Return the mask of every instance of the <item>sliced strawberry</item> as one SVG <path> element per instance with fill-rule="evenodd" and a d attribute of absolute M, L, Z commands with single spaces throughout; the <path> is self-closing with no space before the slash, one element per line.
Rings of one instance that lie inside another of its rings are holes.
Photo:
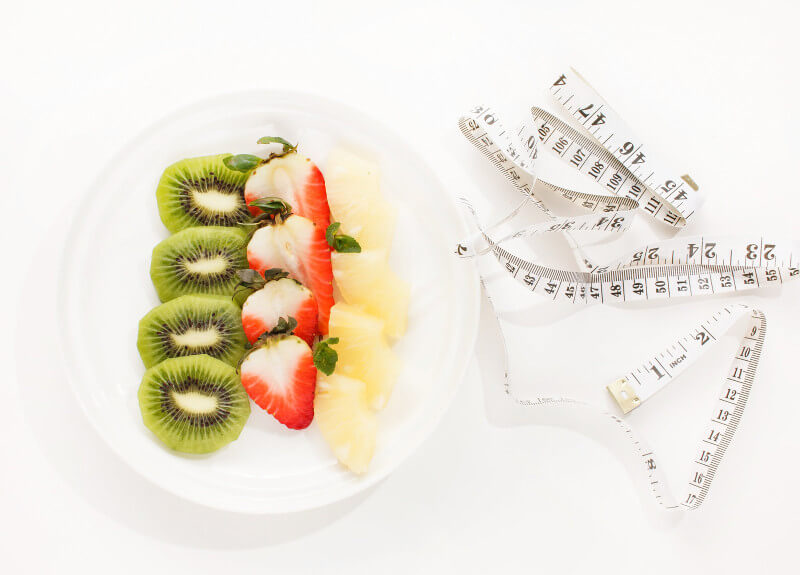
<path fill-rule="evenodd" d="M 283 424 L 292 429 L 304 429 L 310 424 L 314 416 L 314 400 L 317 372 L 309 345 L 297 336 L 284 334 L 265 337 L 245 358 L 240 367 L 241 382 L 251 399 Z"/>
<path fill-rule="evenodd" d="M 333 276 L 331 264 L 331 250 L 325 236 L 326 229 L 315 225 L 310 219 L 296 215 L 290 215 L 285 220 L 280 217 L 273 222 L 257 230 L 253 235 L 247 247 L 247 256 L 250 267 L 260 273 L 271 268 L 280 268 L 287 271 L 290 275 L 312 291 L 318 307 L 318 333 L 327 334 L 330 309 L 334 303 L 333 296 Z"/>
<path fill-rule="evenodd" d="M 292 208 L 293 213 L 308 218 L 325 232 L 330 222 L 330 210 L 328 204 L 324 177 L 316 165 L 307 158 L 298 154 L 294 150 L 282 155 L 272 157 L 253 171 L 246 182 L 244 193 L 245 200 L 248 205 L 256 199 L 268 197 L 277 197 L 287 202 Z M 250 209 L 254 216 L 260 214 L 259 209 L 251 206 Z"/>
<path fill-rule="evenodd" d="M 294 279 L 283 277 L 266 283 L 262 288 L 252 293 L 245 301 L 242 308 L 242 322 L 245 334 L 249 342 L 253 343 L 263 334 L 272 330 L 277 324 L 280 317 L 294 317 L 298 324 L 293 333 L 302 339 L 311 346 L 317 333 L 317 304 L 311 291 Z"/>

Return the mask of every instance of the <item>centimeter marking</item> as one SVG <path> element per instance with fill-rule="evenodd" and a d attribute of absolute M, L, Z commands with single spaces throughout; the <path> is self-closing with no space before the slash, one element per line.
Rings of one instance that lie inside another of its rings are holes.
<path fill-rule="evenodd" d="M 521 156 L 509 139 L 508 132 L 503 128 L 493 134 L 486 128 L 499 123 L 499 119 L 489 107 L 478 106 L 470 112 L 470 116 L 460 118 L 459 127 L 463 135 L 521 192 L 527 196 L 532 196 L 532 201 L 544 212 L 550 215 L 551 211 L 533 194 L 534 183 L 538 181 L 548 189 L 560 195 L 567 200 L 591 211 L 599 210 L 605 212 L 636 209 L 639 205 L 635 198 L 628 198 L 580 192 L 558 186 L 537 178 L 532 169 L 537 157 L 535 141 L 529 135 L 526 142 L 533 142 L 533 147 L 524 146 L 526 150 L 531 150 L 529 163 L 522 166 L 514 160 Z"/>
<path fill-rule="evenodd" d="M 760 310 L 752 310 L 747 332 L 732 363 L 731 372 L 736 378 L 730 376 L 726 377 L 720 394 L 716 401 L 710 422 L 693 463 L 686 498 L 679 503 L 683 506 L 692 509 L 698 507 L 706 497 L 722 459 L 738 427 L 753 385 L 766 333 L 766 319 Z"/>
<path fill-rule="evenodd" d="M 705 497 L 721 460 L 738 426 L 752 387 L 766 334 L 766 320 L 762 312 L 739 304 L 726 306 L 662 352 L 658 354 L 608 387 L 611 394 L 618 402 L 625 413 L 631 411 L 665 387 L 696 360 L 743 316 L 749 313 L 748 325 L 714 405 L 710 425 L 706 427 L 692 463 L 687 497 L 679 504 L 692 508 L 697 507 Z M 621 397 L 618 392 L 624 388 L 629 397 Z M 648 465 L 656 465 L 651 461 Z"/>
<path fill-rule="evenodd" d="M 571 68 L 568 72 L 560 75 L 550 88 L 551 94 L 567 113 L 588 133 L 617 158 L 646 186 L 651 190 L 656 190 L 687 219 L 694 213 L 698 203 L 697 186 L 688 175 L 677 177 L 654 161 L 651 153 L 646 150 L 643 142 L 634 133 L 624 121 L 578 72 Z"/>
<path fill-rule="evenodd" d="M 534 293 L 548 297 L 555 301 L 566 301 L 571 303 L 594 304 L 621 303 L 737 292 L 772 285 L 779 285 L 800 276 L 798 267 L 782 268 L 747 267 L 725 264 L 671 264 L 643 267 L 626 267 L 598 273 L 577 272 L 542 266 L 528 260 L 523 259 L 496 245 L 490 237 L 484 236 L 485 241 L 491 246 L 491 250 L 500 263 L 513 278 Z M 460 243 L 461 255 L 467 250 Z"/>
<path fill-rule="evenodd" d="M 793 251 L 800 249 L 797 242 L 777 241 L 768 240 L 762 237 L 754 241 L 744 241 L 740 238 L 712 238 L 701 236 L 693 238 L 676 238 L 647 245 L 620 257 L 603 268 L 594 268 L 593 272 L 601 272 L 613 268 L 685 264 L 690 265 L 727 265 L 744 269 L 762 268 L 777 270 L 775 274 L 784 268 L 790 272 L 798 269 Z"/>
<path fill-rule="evenodd" d="M 510 134 L 503 126 L 496 114 L 489 107 L 479 106 L 471 111 L 469 117 L 462 117 L 459 121 L 459 126 L 462 132 L 525 197 L 525 202 L 514 210 L 504 219 L 490 227 L 490 229 L 514 217 L 527 202 L 534 203 L 549 219 L 560 221 L 579 263 L 591 270 L 594 266 L 570 233 L 567 222 L 555 217 L 547 207 L 534 193 L 534 186 L 537 180 L 534 170 L 538 154 L 537 139 L 529 125 L 523 124 L 516 134 L 519 147 L 524 153 L 519 152 L 512 139 Z M 606 213 L 624 211 L 633 211 L 639 206 L 635 201 L 625 198 L 615 198 L 594 194 L 587 194 L 570 190 L 542 181 L 544 187 L 586 210 L 595 211 L 599 209 Z M 631 224 L 629 218 L 610 223 L 610 228 L 615 231 L 622 226 L 626 228 Z M 458 255 L 475 256 L 474 250 L 469 249 L 469 243 L 459 247 Z"/>
<path fill-rule="evenodd" d="M 537 107 L 532 107 L 531 112 L 536 127 L 540 143 L 553 153 L 583 174 L 591 178 L 609 192 L 636 200 L 648 215 L 673 227 L 685 226 L 686 219 L 691 213 L 685 216 L 667 199 L 671 197 L 683 197 L 681 187 L 670 180 L 656 193 L 645 184 L 621 161 L 605 148 L 594 142 L 549 113 Z M 673 192 L 678 189 L 677 196 Z"/>

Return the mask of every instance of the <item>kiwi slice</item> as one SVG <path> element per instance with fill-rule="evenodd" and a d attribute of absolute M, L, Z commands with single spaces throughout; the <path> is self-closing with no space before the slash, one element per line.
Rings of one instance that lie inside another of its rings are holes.
<path fill-rule="evenodd" d="M 151 367 L 168 358 L 192 355 L 205 354 L 221 360 L 235 367 L 244 351 L 246 341 L 241 320 L 241 310 L 228 297 L 207 295 L 186 295 L 174 299 L 153 309 L 140 320 L 137 344 L 142 359 L 146 367 Z"/>
<path fill-rule="evenodd" d="M 211 226 L 187 228 L 162 241 L 154 248 L 151 265 L 151 278 L 161 301 L 165 302 L 182 295 L 195 294 L 231 295 L 238 282 L 236 270 L 249 267 L 246 257 L 247 234 L 242 229 Z"/>
<path fill-rule="evenodd" d="M 249 398 L 234 367 L 205 354 L 167 359 L 146 371 L 139 389 L 138 398 L 144 424 L 171 449 L 187 453 L 210 453 L 229 443 L 238 437 L 250 414 Z"/>
<path fill-rule="evenodd" d="M 198 226 L 219 226 L 228 227 L 235 226 L 249 218 L 249 213 L 244 197 L 244 189 L 248 174 L 231 170 L 226 167 L 223 160 L 231 154 L 223 154 L 185 159 L 175 163 L 166 168 L 159 182 L 156 195 L 161 219 L 165 226 L 173 233 L 189 227 Z"/>

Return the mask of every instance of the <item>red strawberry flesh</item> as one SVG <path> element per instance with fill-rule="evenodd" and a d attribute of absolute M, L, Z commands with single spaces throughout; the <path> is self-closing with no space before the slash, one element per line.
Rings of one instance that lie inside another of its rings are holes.
<path fill-rule="evenodd" d="M 247 256 L 250 267 L 261 273 L 270 268 L 280 268 L 287 271 L 292 277 L 310 289 L 314 296 L 318 307 L 317 327 L 320 334 L 327 334 L 330 309 L 333 305 L 333 276 L 331 264 L 331 251 L 325 236 L 325 230 L 315 225 L 309 219 L 296 215 L 292 215 L 282 221 L 264 226 L 254 233 L 247 247 Z"/>
<path fill-rule="evenodd" d="M 247 180 L 244 192 L 245 200 L 248 205 L 254 200 L 267 197 L 277 197 L 282 199 L 292 207 L 293 213 L 308 218 L 325 232 L 330 222 L 330 210 L 328 205 L 324 177 L 316 165 L 307 158 L 294 152 L 274 157 L 254 170 Z M 250 207 L 251 212 L 256 215 L 261 212 L 258 208 Z"/>
<path fill-rule="evenodd" d="M 314 416 L 314 400 L 317 372 L 313 362 L 311 348 L 297 336 L 282 335 L 268 338 L 263 344 L 249 354 L 242 363 L 240 370 L 242 384 L 252 400 L 281 423 L 292 429 L 303 429 L 309 426 Z"/>
<path fill-rule="evenodd" d="M 245 334 L 249 342 L 253 343 L 264 333 L 272 330 L 277 324 L 279 319 L 293 317 L 298 323 L 293 333 L 302 339 L 311 346 L 317 333 L 317 304 L 310 290 L 289 277 L 268 282 L 264 287 L 248 296 L 242 307 L 242 322 Z"/>

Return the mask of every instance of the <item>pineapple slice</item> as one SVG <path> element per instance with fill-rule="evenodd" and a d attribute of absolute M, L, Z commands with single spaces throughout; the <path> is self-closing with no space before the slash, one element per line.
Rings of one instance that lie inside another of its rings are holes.
<path fill-rule="evenodd" d="M 381 249 L 388 249 L 391 244 L 394 232 L 395 211 L 384 199 L 380 190 L 380 171 L 378 166 L 343 149 L 337 148 L 332 151 L 328 159 L 325 173 L 327 200 L 334 220 L 341 223 L 340 231 L 344 234 L 354 237 L 364 250 Z"/>
<path fill-rule="evenodd" d="M 364 381 L 367 387 L 367 396 L 370 406 L 375 409 L 382 409 L 386 405 L 400 369 L 400 361 L 388 346 L 383 336 L 383 321 L 353 306 L 339 303 L 332 306 L 329 327 L 329 335 L 340 339 L 335 346 L 338 356 L 336 367 L 336 373 Z"/>
<path fill-rule="evenodd" d="M 331 256 L 332 268 L 336 284 L 345 302 L 352 304 L 363 304 L 366 300 L 371 299 L 371 292 L 378 283 L 382 282 L 381 277 L 391 271 L 388 265 L 388 253 L 384 250 L 363 250 L 359 253 L 350 253 L 332 252 Z"/>
<path fill-rule="evenodd" d="M 332 267 L 335 280 L 345 302 L 363 307 L 365 311 L 384 320 L 384 331 L 389 337 L 396 338 L 402 336 L 406 329 L 410 290 L 408 284 L 400 279 L 391 269 L 388 264 L 386 250 L 370 250 L 359 253 L 332 253 Z"/>
<path fill-rule="evenodd" d="M 377 432 L 377 423 L 375 415 L 367 404 L 367 391 L 365 383 L 359 380 L 336 374 L 329 376 L 320 375 L 317 384 L 314 406 L 315 418 L 325 439 L 340 462 L 352 471 L 359 474 L 366 472 L 374 452 Z"/>

